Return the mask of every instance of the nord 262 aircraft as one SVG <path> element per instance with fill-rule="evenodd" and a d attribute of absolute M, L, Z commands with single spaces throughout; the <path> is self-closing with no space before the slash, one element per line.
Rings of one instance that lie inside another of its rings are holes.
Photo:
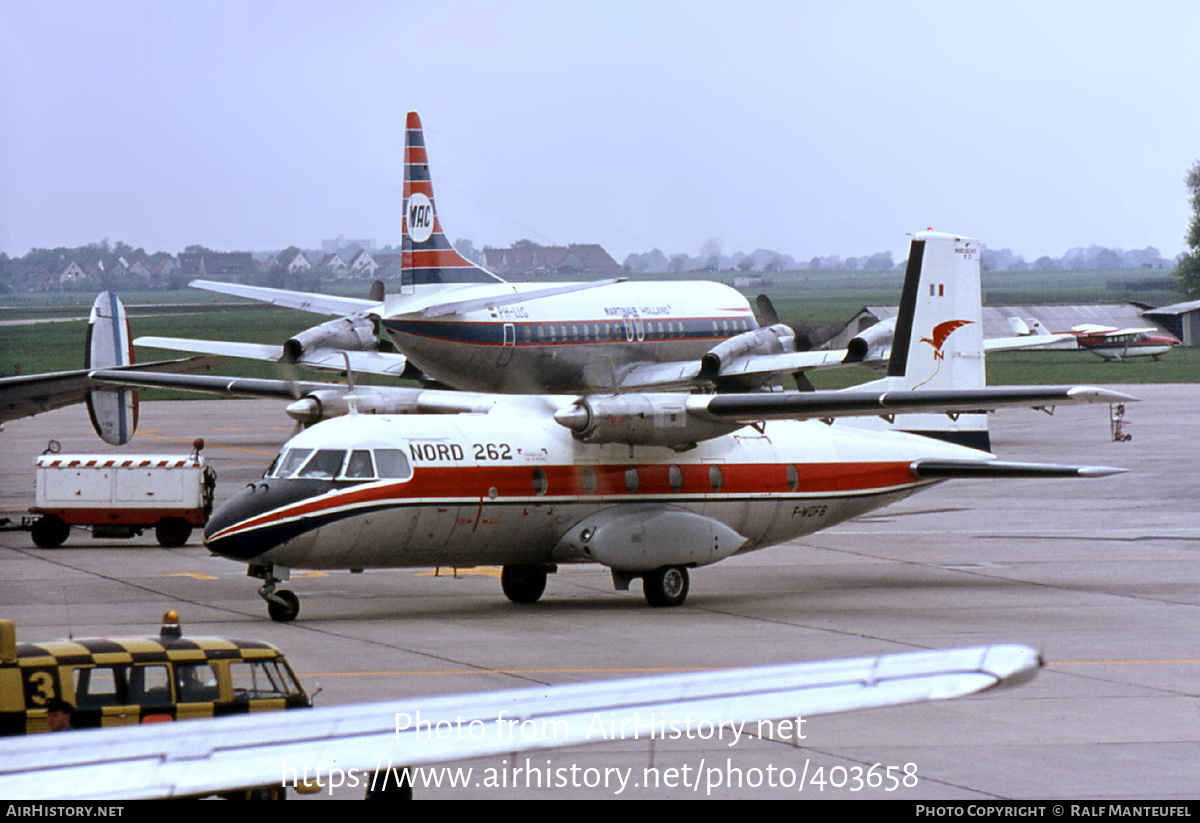
<path fill-rule="evenodd" d="M 138 337 L 137 345 L 298 363 L 316 368 L 399 375 L 409 362 L 422 373 L 449 387 L 472 391 L 508 393 L 636 391 L 707 387 L 737 391 L 779 385 L 784 377 L 808 370 L 861 362 L 883 362 L 887 340 L 878 340 L 878 328 L 836 351 L 797 351 L 796 332 L 777 318 L 766 300 L 762 327 L 744 296 L 730 287 L 714 282 L 632 282 L 613 280 L 547 285 L 508 283 L 458 254 L 445 236 L 435 205 L 423 132 L 418 114 L 409 112 L 406 132 L 401 283 L 398 291 L 380 302 L 198 280 L 192 286 L 311 312 L 339 316 L 291 338 L 282 346 L 156 337 Z M 1049 336 L 985 340 L 985 349 L 1024 348 L 1060 338 Z M 374 351 L 376 330 L 384 334 L 400 354 Z M 359 406 L 386 410 L 364 395 Z"/>
<path fill-rule="evenodd" d="M 925 233 L 915 236 L 887 376 L 876 384 L 843 391 L 688 394 L 683 392 L 521 396 L 407 389 L 406 414 L 353 414 L 353 393 L 339 395 L 352 414 L 316 424 L 289 441 L 261 480 L 234 494 L 214 513 L 204 533 L 210 551 L 247 563 L 274 620 L 293 620 L 300 610 L 297 595 L 280 587 L 292 568 L 327 569 L 502 565 L 502 589 L 513 602 L 533 603 L 543 595 L 549 574 L 565 563 L 599 563 L 610 568 L 616 589 L 625 589 L 639 577 L 650 605 L 680 606 L 688 595 L 689 570 L 811 533 L 905 498 L 943 480 L 956 478 L 1099 477 L 1119 469 L 1006 462 L 982 450 L 930 437 L 830 423 L 842 417 L 892 420 L 897 413 L 936 413 L 948 436 L 952 422 L 969 417 L 986 426 L 985 409 L 1132 400 L 1116 392 L 1086 387 L 971 387 L 982 378 L 977 243 L 951 234 Z M 209 381 L 223 379 L 164 376 L 154 381 Z"/>

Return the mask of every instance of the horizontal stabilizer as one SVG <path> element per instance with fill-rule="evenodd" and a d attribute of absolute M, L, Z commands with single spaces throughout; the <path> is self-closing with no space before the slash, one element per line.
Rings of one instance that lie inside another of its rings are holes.
<path fill-rule="evenodd" d="M 918 460 L 913 462 L 910 468 L 914 475 L 922 479 L 988 479 L 1011 478 L 1066 478 L 1085 477 L 1089 478 L 1104 477 L 1126 472 L 1125 469 L 1095 466 L 1071 466 L 1001 461 Z"/>

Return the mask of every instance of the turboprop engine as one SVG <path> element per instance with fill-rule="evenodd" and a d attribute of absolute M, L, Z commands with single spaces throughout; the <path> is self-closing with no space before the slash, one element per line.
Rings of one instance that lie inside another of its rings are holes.
<path fill-rule="evenodd" d="M 719 376 L 722 366 L 739 356 L 779 354 L 795 351 L 795 331 L 786 324 L 780 323 L 742 333 L 727 339 L 715 346 L 701 358 L 700 376 L 709 379 Z"/>
<path fill-rule="evenodd" d="M 871 326 L 849 341 L 847 345 L 847 353 L 844 362 L 849 363 L 860 363 L 864 361 L 883 360 L 890 350 L 895 334 L 895 318 L 891 318 Z"/>
<path fill-rule="evenodd" d="M 603 397 L 585 397 L 554 414 L 555 421 L 572 431 L 576 440 L 589 443 L 616 443 L 663 446 L 682 451 L 692 448 L 697 442 L 714 438 L 742 428 L 745 424 L 702 419 L 689 412 L 686 394 L 654 394 L 650 395 L 622 395 Z"/>
<path fill-rule="evenodd" d="M 310 328 L 294 336 L 285 342 L 283 348 L 285 361 L 296 362 L 307 353 L 322 349 L 328 349 L 352 351 L 376 351 L 378 347 L 374 323 L 368 316 L 356 315 L 334 319 Z"/>

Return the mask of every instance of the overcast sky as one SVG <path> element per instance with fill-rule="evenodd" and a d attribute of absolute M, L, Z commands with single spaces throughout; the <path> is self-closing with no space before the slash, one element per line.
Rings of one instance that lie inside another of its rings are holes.
<path fill-rule="evenodd" d="M 0 249 L 15 257 L 34 247 L 75 246 L 106 239 L 176 253 L 191 242 L 226 251 L 313 247 L 338 234 L 399 243 L 404 115 L 414 108 L 424 121 L 440 216 L 449 236 L 497 246 L 525 237 L 541 243 L 600 242 L 619 261 L 632 251 L 697 252 L 706 239 L 719 239 L 726 254 L 766 247 L 805 260 L 815 255 L 906 254 L 906 233 L 928 227 L 965 234 L 1032 259 L 1076 246 L 1156 247 L 1168 258 L 1180 252 L 1189 214 L 1182 177 L 1200 154 L 1200 79 L 1195 52 L 1200 2 L 1002 2 L 544 2 L 165 2 L 0 0 Z"/>

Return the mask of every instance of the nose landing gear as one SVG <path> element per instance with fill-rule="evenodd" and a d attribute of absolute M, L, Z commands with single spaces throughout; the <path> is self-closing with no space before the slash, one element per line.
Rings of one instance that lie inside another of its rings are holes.
<path fill-rule="evenodd" d="M 276 589 L 277 585 L 289 578 L 289 569 L 268 564 L 249 564 L 247 574 L 249 576 L 264 580 L 264 583 L 257 592 L 266 602 L 269 616 L 276 622 L 291 622 L 298 616 L 300 605 L 298 596 L 289 589 Z"/>

